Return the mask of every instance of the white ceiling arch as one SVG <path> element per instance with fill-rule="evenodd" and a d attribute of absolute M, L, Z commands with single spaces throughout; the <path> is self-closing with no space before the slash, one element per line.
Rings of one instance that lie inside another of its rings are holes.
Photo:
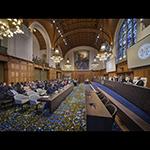
<path fill-rule="evenodd" d="M 32 30 L 35 29 L 36 29 L 41 33 L 46 43 L 46 45 L 47 49 L 51 49 L 51 42 L 48 34 L 46 30 L 43 26 L 43 24 L 42 26 L 39 22 L 35 21 L 28 27 Z"/>

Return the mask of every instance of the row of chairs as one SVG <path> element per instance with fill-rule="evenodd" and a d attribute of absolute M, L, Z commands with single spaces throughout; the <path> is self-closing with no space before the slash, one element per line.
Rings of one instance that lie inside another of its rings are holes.
<path fill-rule="evenodd" d="M 38 107 L 41 102 L 38 101 L 38 99 L 42 98 L 40 97 L 46 94 L 46 90 L 38 89 L 37 88 L 36 92 L 31 90 L 32 91 L 27 91 L 27 95 L 21 94 L 20 94 L 16 91 L 15 90 L 11 90 L 11 91 L 14 95 L 14 99 L 16 107 L 17 106 L 21 106 L 21 107 L 23 111 L 23 106 L 28 103 L 30 103 L 31 106 L 35 105 L 37 110 L 38 108 Z"/>
<path fill-rule="evenodd" d="M 115 117 L 117 113 L 117 108 L 114 104 L 113 105 L 110 101 L 102 92 L 98 91 L 97 94 L 100 99 L 106 107 L 112 116 L 115 121 Z"/>

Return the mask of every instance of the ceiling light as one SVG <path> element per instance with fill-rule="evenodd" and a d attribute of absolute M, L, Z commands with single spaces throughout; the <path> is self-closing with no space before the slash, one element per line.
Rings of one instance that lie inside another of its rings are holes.
<path fill-rule="evenodd" d="M 19 29 L 20 28 L 17 24 L 16 28 Z"/>
<path fill-rule="evenodd" d="M 53 56 L 50 58 L 56 63 L 60 63 L 63 59 L 60 54 L 60 53 L 58 49 L 55 49 L 54 52 Z"/>
<path fill-rule="evenodd" d="M 3 29 L 4 31 L 5 28 L 2 24 L 1 29 Z"/>
<path fill-rule="evenodd" d="M 20 19 L 19 21 L 18 19 L 18 25 L 22 24 L 21 23 Z"/>
<path fill-rule="evenodd" d="M 98 29 L 101 31 L 102 29 L 103 28 Z"/>
<path fill-rule="evenodd" d="M 55 23 L 55 20 L 53 20 L 53 23 Z"/>
<path fill-rule="evenodd" d="M 12 22 L 13 25 L 16 25 L 16 22 Z"/>
<path fill-rule="evenodd" d="M 10 37 L 8 38 L 13 37 L 13 34 L 21 33 L 25 33 L 20 29 L 21 27 L 22 20 L 20 19 L 0 19 L 0 38 L 3 39 L 3 37 Z"/>
<path fill-rule="evenodd" d="M 96 57 L 97 58 L 101 61 L 104 61 L 108 59 L 112 54 L 112 49 L 110 47 L 108 42 L 106 42 L 102 44 L 101 47 L 100 51 L 99 52 Z"/>
<path fill-rule="evenodd" d="M 97 57 L 95 55 L 92 63 L 92 65 L 91 63 L 92 69 L 96 69 L 96 68 L 99 64 L 97 60 Z"/>
<path fill-rule="evenodd" d="M 69 58 L 67 58 L 66 63 L 65 65 L 64 65 L 66 69 L 70 69 L 71 66 Z"/>
<path fill-rule="evenodd" d="M 144 20 L 141 18 L 140 21 L 141 22 Z"/>
<path fill-rule="evenodd" d="M 59 50 L 57 48 L 55 51 L 56 54 L 59 54 Z"/>
<path fill-rule="evenodd" d="M 104 45 L 102 45 L 101 48 L 101 50 L 105 50 L 106 46 Z"/>
<path fill-rule="evenodd" d="M 66 64 L 70 64 L 70 61 L 68 57 L 66 63 Z"/>

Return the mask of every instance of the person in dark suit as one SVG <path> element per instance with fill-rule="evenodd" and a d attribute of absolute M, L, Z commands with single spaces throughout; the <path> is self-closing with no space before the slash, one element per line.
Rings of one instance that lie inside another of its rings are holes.
<path fill-rule="evenodd" d="M 133 84 L 133 80 L 130 78 L 128 82 Z"/>
<path fill-rule="evenodd" d="M 136 84 L 136 85 L 140 86 L 144 86 L 144 82 L 141 78 L 140 76 Z"/>
<path fill-rule="evenodd" d="M 124 75 L 122 75 L 122 81 L 120 82 L 127 82 Z"/>

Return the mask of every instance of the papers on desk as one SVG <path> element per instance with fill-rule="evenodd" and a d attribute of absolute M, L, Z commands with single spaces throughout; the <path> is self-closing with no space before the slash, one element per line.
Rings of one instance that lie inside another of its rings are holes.
<path fill-rule="evenodd" d="M 56 90 L 55 93 L 56 94 L 59 92 Z"/>
<path fill-rule="evenodd" d="M 49 96 L 41 96 L 44 98 L 49 98 Z"/>

